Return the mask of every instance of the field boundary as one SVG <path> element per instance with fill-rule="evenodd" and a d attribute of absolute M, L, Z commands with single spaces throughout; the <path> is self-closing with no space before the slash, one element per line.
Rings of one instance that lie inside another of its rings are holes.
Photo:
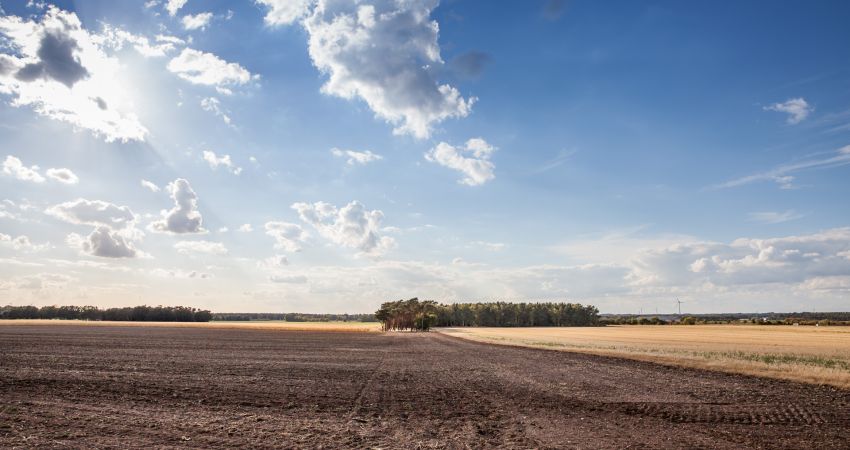
<path fill-rule="evenodd" d="M 695 356 L 643 353 L 625 351 L 613 349 L 602 349 L 582 348 L 554 342 L 526 342 L 496 337 L 490 337 L 461 333 L 452 333 L 442 328 L 435 328 L 434 331 L 446 337 L 492 345 L 564 352 L 631 360 L 652 363 L 672 367 L 686 368 L 796 382 L 821 386 L 829 386 L 850 391 L 850 371 L 826 368 L 808 368 L 804 371 L 796 367 L 780 364 L 771 364 L 758 361 L 740 360 L 707 359 Z"/>

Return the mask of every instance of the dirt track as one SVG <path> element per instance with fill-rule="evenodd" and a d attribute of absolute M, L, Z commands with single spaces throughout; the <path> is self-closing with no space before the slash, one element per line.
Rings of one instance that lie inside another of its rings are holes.
<path fill-rule="evenodd" d="M 850 392 L 786 382 L 660 366 L 648 363 L 551 351 L 493 346 L 463 341 L 437 334 L 380 334 L 71 326 L 8 326 L 0 328 L 0 447 L 289 447 L 478 448 L 482 447 L 595 448 L 850 448 Z"/>

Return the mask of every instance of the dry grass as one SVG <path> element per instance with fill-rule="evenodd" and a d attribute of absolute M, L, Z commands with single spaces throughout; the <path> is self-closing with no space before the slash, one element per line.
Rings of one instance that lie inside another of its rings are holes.
<path fill-rule="evenodd" d="M 273 331 L 321 331 L 344 332 L 380 332 L 380 323 L 358 322 L 296 322 L 274 321 L 251 321 L 247 322 L 235 321 L 191 322 L 146 322 L 55 320 L 24 319 L 22 320 L 0 320 L 0 326 L 21 325 L 68 326 L 120 326 L 143 327 L 178 327 L 224 329 L 247 329 Z"/>
<path fill-rule="evenodd" d="M 553 349 L 627 358 L 667 364 L 830 385 L 850 389 L 850 327 L 817 327 L 725 325 L 701 325 L 697 326 L 615 326 L 592 328 L 444 328 L 440 332 L 464 338 L 491 343 Z"/>

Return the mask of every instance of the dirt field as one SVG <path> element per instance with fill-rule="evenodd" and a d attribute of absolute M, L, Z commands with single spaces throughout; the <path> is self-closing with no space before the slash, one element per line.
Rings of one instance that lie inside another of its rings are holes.
<path fill-rule="evenodd" d="M 646 361 L 792 380 L 817 384 L 827 384 L 850 389 L 850 327 L 775 326 L 741 325 L 701 325 L 697 326 L 625 326 L 556 328 L 552 327 L 524 328 L 444 328 L 440 332 L 477 341 L 624 357 Z"/>
<path fill-rule="evenodd" d="M 33 447 L 196 447 L 284 447 L 479 448 L 483 447 L 558 448 L 847 448 L 850 437 L 850 391 L 589 355 L 483 344 L 435 333 L 411 334 L 300 332 L 262 330 L 158 327 L 9 325 L 0 327 L 0 448 Z"/>

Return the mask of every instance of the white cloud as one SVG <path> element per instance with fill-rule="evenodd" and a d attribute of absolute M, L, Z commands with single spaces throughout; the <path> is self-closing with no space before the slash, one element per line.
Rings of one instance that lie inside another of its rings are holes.
<path fill-rule="evenodd" d="M 242 171 L 242 167 L 237 167 L 232 163 L 230 155 L 225 154 L 219 157 L 214 152 L 205 150 L 203 153 L 203 158 L 214 171 L 220 167 L 224 167 L 235 175 L 239 175 Z"/>
<path fill-rule="evenodd" d="M 384 214 L 379 210 L 367 210 L 360 202 L 353 201 L 347 205 L 339 209 L 332 205 L 324 202 L 318 202 L 313 204 L 305 203 L 296 203 L 291 206 L 298 212 L 301 220 L 313 226 L 322 236 L 339 245 L 350 248 L 355 248 L 366 254 L 375 255 L 381 254 L 395 246 L 395 240 L 390 237 L 379 235 Z"/>
<path fill-rule="evenodd" d="M 69 235 L 68 242 L 72 247 L 76 247 L 84 252 L 93 256 L 112 258 L 133 258 L 140 254 L 133 245 L 130 239 L 121 233 L 113 230 L 107 226 L 97 226 L 91 234 L 85 237 L 75 234 Z"/>
<path fill-rule="evenodd" d="M 243 232 L 252 232 L 253 230 L 253 228 L 251 224 L 247 223 L 242 225 L 238 228 L 238 231 Z"/>
<path fill-rule="evenodd" d="M 12 155 L 8 155 L 2 165 L 3 173 L 14 177 L 19 180 L 40 183 L 44 182 L 45 178 L 39 173 L 40 168 L 36 165 L 28 167 L 24 165 L 20 159 Z M 77 184 L 80 180 L 70 169 L 64 168 L 49 168 L 46 172 L 47 177 L 55 181 L 65 184 Z"/>
<path fill-rule="evenodd" d="M 158 232 L 179 234 L 196 233 L 205 233 L 206 231 L 202 226 L 203 221 L 202 216 L 198 210 L 198 197 L 187 180 L 179 178 L 165 186 L 174 202 L 174 207 L 166 211 L 161 211 L 162 219 L 151 223 L 148 228 L 152 231 Z"/>
<path fill-rule="evenodd" d="M 142 35 L 134 34 L 120 28 L 113 27 L 107 24 L 103 24 L 103 33 L 97 37 L 103 41 L 104 46 L 116 50 L 121 50 L 127 42 L 131 44 L 138 53 L 147 58 L 163 57 L 175 50 L 179 46 L 185 46 L 185 41 L 179 38 L 173 36 L 157 35 L 152 39 Z"/>
<path fill-rule="evenodd" d="M 166 0 L 165 8 L 170 16 L 175 16 L 178 11 L 186 4 L 188 0 Z"/>
<path fill-rule="evenodd" d="M 770 283 L 789 285 L 803 283 L 812 278 L 850 275 L 850 261 L 841 255 L 850 249 L 850 228 L 839 228 L 812 234 L 768 239 L 741 238 L 728 243 L 698 242 L 651 250 L 641 253 L 634 261 L 630 281 L 637 286 L 682 286 L 710 284 L 716 286 L 733 287 L 737 286 Z"/>
<path fill-rule="evenodd" d="M 783 103 L 777 103 L 764 107 L 765 110 L 780 112 L 788 114 L 787 123 L 792 124 L 798 124 L 807 118 L 814 109 L 802 98 L 792 98 Z"/>
<path fill-rule="evenodd" d="M 447 119 L 464 117 L 469 114 L 475 98 L 464 99 L 455 87 L 437 82 L 437 74 L 444 63 L 440 55 L 438 40 L 439 25 L 429 17 L 438 4 L 438 0 L 408 1 L 377 0 L 366 2 L 352 2 L 328 0 L 287 2 L 278 0 L 265 0 L 260 2 L 270 8 L 265 19 L 268 25 L 289 24 L 299 20 L 309 35 L 309 53 L 315 66 L 328 77 L 321 92 L 350 100 L 358 98 L 366 102 L 375 115 L 394 125 L 394 133 L 414 135 L 417 139 L 429 137 L 435 125 Z"/>
<path fill-rule="evenodd" d="M 300 225 L 285 222 L 275 221 L 265 222 L 264 227 L 267 235 L 273 237 L 276 241 L 275 248 L 281 249 L 290 252 L 298 252 L 301 248 L 301 244 L 307 239 L 308 235 Z"/>
<path fill-rule="evenodd" d="M 213 14 L 210 12 L 205 12 L 192 15 L 187 15 L 183 17 L 181 21 L 183 25 L 184 29 L 189 30 L 204 29 L 209 24 L 213 17 Z"/>
<path fill-rule="evenodd" d="M 99 200 L 90 200 L 79 198 L 72 201 L 61 203 L 48 208 L 45 212 L 52 216 L 73 224 L 100 226 L 123 229 L 133 227 L 137 218 L 130 208 Z"/>
<path fill-rule="evenodd" d="M 468 140 L 464 146 L 456 147 L 442 141 L 424 155 L 427 160 L 458 171 L 465 175 L 458 183 L 472 186 L 481 185 L 495 178 L 494 171 L 495 166 L 489 159 L 496 148 L 489 144 L 484 139 L 478 138 Z"/>
<path fill-rule="evenodd" d="M 290 263 L 285 255 L 277 255 L 257 261 L 257 267 L 261 269 L 268 270 L 275 270 L 281 267 L 287 266 Z"/>
<path fill-rule="evenodd" d="M 45 181 L 45 179 L 39 172 L 39 167 L 35 165 L 28 167 L 24 166 L 21 160 L 14 156 L 8 155 L 3 163 L 3 173 L 14 177 L 19 180 L 41 183 Z"/>
<path fill-rule="evenodd" d="M 776 224 L 798 219 L 803 217 L 803 215 L 795 212 L 794 210 L 789 210 L 782 212 L 754 212 L 749 214 L 749 219 L 752 221 L 768 224 Z"/>
<path fill-rule="evenodd" d="M 103 35 L 94 34 L 84 29 L 76 14 L 50 6 L 43 16 L 31 20 L 11 15 L 0 17 L 0 38 L 5 38 L 6 44 L 0 51 L 0 58 L 7 70 L 0 71 L 0 93 L 10 94 L 12 107 L 28 106 L 40 115 L 72 124 L 75 128 L 88 130 L 109 142 L 116 141 L 144 140 L 148 132 L 135 115 L 127 81 L 122 74 L 122 67 L 117 58 L 109 56 L 106 52 L 114 42 L 107 33 Z"/>
<path fill-rule="evenodd" d="M 40 244 L 33 244 L 27 236 L 21 235 L 14 238 L 6 234 L 0 233 L 0 245 L 8 246 L 17 251 L 38 252 L 50 248 L 50 243 Z"/>
<path fill-rule="evenodd" d="M 264 20 L 266 24 L 270 26 L 281 25 L 289 25 L 301 19 L 307 15 L 311 6 L 315 3 L 315 0 L 256 0 L 256 2 L 268 8 Z"/>
<path fill-rule="evenodd" d="M 383 157 L 368 150 L 362 152 L 350 150 L 346 150 L 337 148 L 332 148 L 331 153 L 337 157 L 347 157 L 347 164 L 352 165 L 359 164 L 364 165 L 370 162 L 382 160 Z"/>
<path fill-rule="evenodd" d="M 219 87 L 224 87 L 236 85 L 244 85 L 258 77 L 253 75 L 243 67 L 236 63 L 230 63 L 211 53 L 207 53 L 189 48 L 184 48 L 179 55 L 169 61 L 167 69 L 181 78 L 191 83 L 195 84 Z"/>
<path fill-rule="evenodd" d="M 155 193 L 160 191 L 160 188 L 154 183 L 150 181 L 143 179 L 141 181 L 141 186 Z"/>
<path fill-rule="evenodd" d="M 223 109 L 220 102 L 217 98 L 213 97 L 208 97 L 203 99 L 202 99 L 200 104 L 203 110 L 210 112 L 219 117 L 223 120 L 225 124 L 230 125 L 231 123 L 231 119 L 228 114 L 228 112 Z"/>
<path fill-rule="evenodd" d="M 199 253 L 217 255 L 225 255 L 229 252 L 222 243 L 209 241 L 180 241 L 175 244 L 174 247 L 179 252 L 184 254 Z"/>
<path fill-rule="evenodd" d="M 117 258 L 130 258 L 145 255 L 134 247 L 133 241 L 139 240 L 145 235 L 134 227 L 138 217 L 126 206 L 119 206 L 108 202 L 97 200 L 80 199 L 61 203 L 48 208 L 45 213 L 69 223 L 80 225 L 90 225 L 96 227 L 87 237 L 74 233 L 68 235 L 66 241 L 70 247 L 78 249 L 87 254 L 100 257 Z"/>
<path fill-rule="evenodd" d="M 66 184 L 77 184 L 79 181 L 79 179 L 70 169 L 64 168 L 51 168 L 46 171 L 46 175 L 50 178 L 56 181 Z"/>
<path fill-rule="evenodd" d="M 770 170 L 746 176 L 726 182 L 710 187 L 710 189 L 719 189 L 736 187 L 756 182 L 765 181 L 774 181 L 783 189 L 793 189 L 794 176 L 789 174 L 805 170 L 824 169 L 844 166 L 850 164 L 850 144 L 839 149 L 830 156 L 824 158 L 812 159 L 782 165 Z"/>

